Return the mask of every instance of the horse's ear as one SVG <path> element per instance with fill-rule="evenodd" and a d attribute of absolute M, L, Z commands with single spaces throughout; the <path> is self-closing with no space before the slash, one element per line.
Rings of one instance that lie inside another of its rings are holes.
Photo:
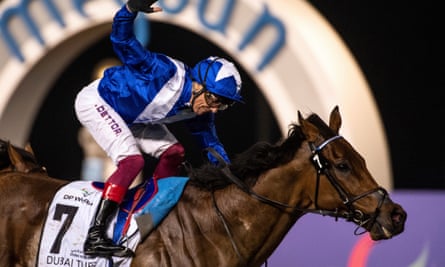
<path fill-rule="evenodd" d="M 336 134 L 339 134 L 339 130 L 341 126 L 342 121 L 338 106 L 335 106 L 330 115 L 329 126 Z"/>
<path fill-rule="evenodd" d="M 26 151 L 33 155 L 34 156 L 35 156 L 34 152 L 30 143 L 27 143 L 24 148 L 25 150 Z"/>
<path fill-rule="evenodd" d="M 17 171 L 26 173 L 30 171 L 30 168 L 22 156 L 12 144 L 8 143 L 8 152 L 12 167 Z"/>
<path fill-rule="evenodd" d="M 317 127 L 305 119 L 303 117 L 300 111 L 298 111 L 298 117 L 299 123 L 301 127 L 302 131 L 306 138 L 309 142 L 315 142 L 319 136 L 319 131 Z"/>

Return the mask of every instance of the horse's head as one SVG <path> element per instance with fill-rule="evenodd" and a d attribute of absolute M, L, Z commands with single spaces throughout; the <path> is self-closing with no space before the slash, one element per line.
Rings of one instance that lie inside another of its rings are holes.
<path fill-rule="evenodd" d="M 314 186 L 313 203 L 314 208 L 325 214 L 336 217 L 341 217 L 351 221 L 370 232 L 371 238 L 375 240 L 388 239 L 403 232 L 407 214 L 400 205 L 393 202 L 390 198 L 386 190 L 379 186 L 368 170 L 364 159 L 346 140 L 339 135 L 339 131 L 341 124 L 341 117 L 337 106 L 330 114 L 329 128 L 316 114 L 305 119 L 298 112 L 299 123 L 307 142 L 302 145 L 307 146 L 313 166 L 313 175 L 318 178 Z"/>

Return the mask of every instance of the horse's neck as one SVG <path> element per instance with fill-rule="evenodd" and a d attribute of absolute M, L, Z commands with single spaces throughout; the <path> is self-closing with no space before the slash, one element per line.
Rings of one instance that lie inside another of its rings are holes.
<path fill-rule="evenodd" d="M 301 214 L 290 214 L 270 205 L 261 202 L 244 192 L 236 186 L 232 185 L 213 193 L 188 185 L 177 205 L 150 236 L 143 242 L 150 252 L 142 257 L 149 262 L 164 257 L 170 260 L 171 264 L 165 266 L 175 266 L 175 264 L 182 266 L 241 266 L 237 251 L 241 254 L 248 266 L 260 266 L 272 253 Z M 298 179 L 294 173 L 282 166 L 278 169 L 269 171 L 261 177 L 253 188 L 256 193 L 273 200 L 292 205 L 299 201 L 298 195 L 303 195 L 288 189 L 299 187 L 295 184 Z M 197 254 L 189 255 L 191 251 Z M 184 254 L 190 256 L 184 258 Z"/>
<path fill-rule="evenodd" d="M 262 202 L 235 186 L 236 185 L 232 185 L 220 192 L 215 193 L 216 202 L 218 207 L 225 219 L 225 223 L 230 229 L 230 234 L 225 229 L 222 233 L 226 242 L 230 242 L 230 235 L 233 236 L 233 240 L 240 251 L 248 262 L 250 266 L 260 266 L 272 253 L 280 243 L 297 219 L 300 218 L 302 213 L 291 213 L 291 209 L 279 208 L 267 203 Z M 257 194 L 261 196 L 280 203 L 294 207 L 307 200 L 299 199 L 305 195 L 301 193 L 302 187 L 297 185 L 303 179 L 298 179 L 295 168 L 290 165 L 270 170 L 262 175 L 252 189 Z M 214 207 L 206 213 L 213 214 L 218 220 L 213 222 L 222 230 L 224 223 L 221 218 L 216 216 L 218 210 Z M 228 248 L 232 251 L 236 249 L 233 245 Z"/>
<path fill-rule="evenodd" d="M 301 217 L 302 213 L 292 213 L 291 209 L 284 209 L 274 207 L 270 204 L 264 203 L 250 196 L 243 202 L 239 202 L 240 207 L 250 205 L 250 214 L 241 213 L 239 216 L 245 220 L 255 221 L 250 229 L 243 229 L 241 225 L 241 232 L 244 232 L 244 240 L 253 240 L 250 242 L 245 242 L 246 249 L 250 247 L 254 261 L 264 262 L 271 254 L 279 244 L 295 222 Z M 257 194 L 277 202 L 293 207 L 308 201 L 301 198 L 305 195 L 301 191 L 303 187 L 296 184 L 300 182 L 294 170 L 296 169 L 284 167 L 271 170 L 261 177 L 252 189 Z M 261 238 L 261 242 L 254 242 L 253 238 Z M 289 189 L 294 188 L 294 190 Z"/>

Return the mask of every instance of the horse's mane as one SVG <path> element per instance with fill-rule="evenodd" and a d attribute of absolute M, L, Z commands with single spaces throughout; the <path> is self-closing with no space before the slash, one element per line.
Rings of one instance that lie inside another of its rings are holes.
<path fill-rule="evenodd" d="M 252 186 L 263 172 L 289 162 L 294 156 L 296 152 L 300 147 L 305 138 L 299 125 L 292 123 L 290 125 L 287 138 L 278 142 L 274 145 L 267 142 L 258 142 L 245 151 L 235 156 L 229 167 L 233 174 L 250 186 Z M 189 170 L 190 184 L 204 189 L 212 190 L 224 187 L 232 183 L 223 173 L 220 168 L 210 164 L 206 164 L 198 168 L 193 168 Z M 306 119 L 319 129 L 321 135 L 325 137 L 335 135 L 332 131 L 320 117 L 313 113 Z"/>
<path fill-rule="evenodd" d="M 260 174 L 270 169 L 289 162 L 305 138 L 299 126 L 291 123 L 287 138 L 274 144 L 262 141 L 255 144 L 245 151 L 235 156 L 229 167 L 232 173 L 250 186 L 254 184 Z M 207 164 L 197 168 L 189 170 L 190 184 L 211 190 L 224 187 L 231 183 L 218 166 Z"/>

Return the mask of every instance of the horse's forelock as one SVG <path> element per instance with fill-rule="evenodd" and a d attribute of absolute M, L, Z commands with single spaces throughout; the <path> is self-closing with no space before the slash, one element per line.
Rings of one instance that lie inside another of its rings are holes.
<path fill-rule="evenodd" d="M 317 114 L 313 113 L 307 118 L 307 122 L 308 121 L 317 127 L 320 132 L 321 136 L 326 137 L 324 138 L 329 138 L 337 134 L 333 132 L 333 131 Z"/>

